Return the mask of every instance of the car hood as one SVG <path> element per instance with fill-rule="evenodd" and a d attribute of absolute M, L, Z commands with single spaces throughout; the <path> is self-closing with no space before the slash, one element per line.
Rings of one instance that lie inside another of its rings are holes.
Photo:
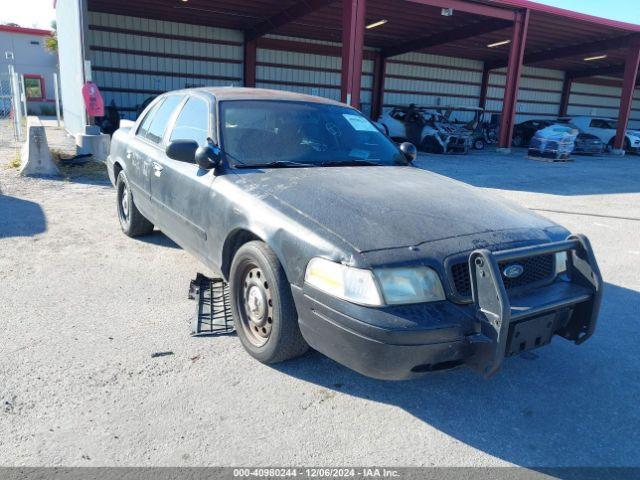
<path fill-rule="evenodd" d="M 245 188 L 250 187 L 273 199 L 283 208 L 287 206 L 349 244 L 357 251 L 362 252 L 416 245 L 433 241 L 487 232 L 517 229 L 545 229 L 555 224 L 523 208 L 457 181 L 414 167 L 377 167 L 362 166 L 356 167 L 294 168 L 243 170 L 235 180 Z"/>

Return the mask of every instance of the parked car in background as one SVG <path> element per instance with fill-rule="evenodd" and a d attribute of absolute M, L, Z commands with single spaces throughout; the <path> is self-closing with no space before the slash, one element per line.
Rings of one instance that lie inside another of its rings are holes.
<path fill-rule="evenodd" d="M 498 142 L 497 129 L 497 125 L 491 123 L 490 119 L 486 118 L 488 116 L 483 108 L 476 107 L 454 106 L 448 106 L 446 107 L 439 107 L 438 110 L 448 122 L 455 126 L 468 132 L 470 136 L 470 143 L 473 149 L 478 150 L 483 150 L 488 144 L 494 144 Z"/>
<path fill-rule="evenodd" d="M 355 108 L 326 99 L 282 91 L 242 88 L 205 88 L 170 92 L 155 98 L 132 127 L 121 128 L 114 133 L 107 163 L 109 176 L 116 188 L 116 210 L 123 232 L 131 237 L 150 233 L 155 226 L 229 283 L 231 309 L 238 336 L 247 352 L 262 363 L 275 363 L 301 355 L 310 347 L 361 373 L 381 379 L 405 379 L 464 364 L 487 376 L 497 372 L 505 357 L 548 344 L 555 335 L 580 344 L 593 335 L 600 305 L 602 280 L 588 240 L 526 209 L 464 184 L 411 165 L 417 150 L 409 143 L 397 146 Z"/>
<path fill-rule="evenodd" d="M 528 120 L 514 126 L 512 140 L 512 145 L 515 147 L 526 147 L 530 145 L 531 140 L 536 132 L 553 124 L 553 120 Z"/>
<path fill-rule="evenodd" d="M 514 126 L 513 142 L 513 146 L 520 147 L 529 147 L 534 136 L 538 131 L 554 125 L 567 125 L 579 132 L 575 140 L 574 148 L 572 153 L 581 154 L 600 154 L 604 152 L 605 148 L 605 144 L 595 135 L 583 132 L 575 125 L 571 124 L 567 119 L 545 120 L 529 120 L 521 123 Z"/>
<path fill-rule="evenodd" d="M 582 132 L 597 136 L 605 145 L 608 149 L 612 149 L 616 134 L 617 125 L 617 121 L 609 118 L 601 117 L 575 116 L 573 117 L 563 117 L 559 120 L 563 122 L 568 122 L 578 127 Z M 627 129 L 623 147 L 625 151 L 632 153 L 640 153 L 640 131 L 631 129 Z"/>
<path fill-rule="evenodd" d="M 529 155 L 557 159 L 567 159 L 575 148 L 575 141 L 579 133 L 578 130 L 568 125 L 554 124 L 539 130 L 535 133 L 530 142 L 528 151 Z"/>
<path fill-rule="evenodd" d="M 577 137 L 575 143 L 574 149 L 572 153 L 576 154 L 597 155 L 601 154 L 605 151 L 606 145 L 597 136 L 588 133 L 580 132 Z"/>
<path fill-rule="evenodd" d="M 389 137 L 398 143 L 406 141 L 410 142 L 417 146 L 420 150 L 431 153 L 467 153 L 471 143 L 471 133 L 463 128 L 452 124 L 437 111 L 429 108 L 412 105 L 408 107 L 396 107 L 383 113 L 378 119 L 378 123 L 384 125 Z"/>

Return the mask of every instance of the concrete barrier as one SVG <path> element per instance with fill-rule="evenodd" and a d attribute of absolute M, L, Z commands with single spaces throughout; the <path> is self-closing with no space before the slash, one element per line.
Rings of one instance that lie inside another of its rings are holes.
<path fill-rule="evenodd" d="M 21 150 L 21 160 L 20 175 L 26 176 L 33 175 L 41 175 L 50 176 L 59 174 L 58 168 L 52 159 L 47 140 L 45 129 L 38 117 L 34 116 L 28 116 L 27 121 L 27 138 Z"/>
<path fill-rule="evenodd" d="M 110 148 L 110 136 L 100 132 L 100 127 L 93 125 L 85 127 L 85 134 L 77 134 L 75 138 L 77 149 L 77 155 L 91 154 L 94 160 L 99 161 L 105 161 L 109 154 Z"/>

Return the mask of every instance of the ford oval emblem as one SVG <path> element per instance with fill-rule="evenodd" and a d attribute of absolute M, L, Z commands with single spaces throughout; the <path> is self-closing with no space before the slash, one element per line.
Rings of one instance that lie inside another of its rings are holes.
<path fill-rule="evenodd" d="M 504 268 L 503 273 L 504 276 L 510 279 L 514 279 L 519 277 L 523 274 L 524 270 L 523 266 L 519 264 L 511 264 Z"/>

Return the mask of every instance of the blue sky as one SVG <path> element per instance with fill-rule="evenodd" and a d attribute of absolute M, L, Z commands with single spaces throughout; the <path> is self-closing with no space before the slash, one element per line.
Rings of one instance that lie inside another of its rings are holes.
<path fill-rule="evenodd" d="M 640 4 L 639 0 L 536 0 L 537 2 L 579 12 L 611 19 L 636 24 L 640 24 Z"/>
<path fill-rule="evenodd" d="M 631 23 L 640 24 L 640 0 L 538 0 L 538 2 L 580 12 Z M 0 23 L 7 22 L 14 22 L 26 27 L 33 27 L 48 28 L 51 22 L 55 17 L 52 0 L 2 0 L 2 7 L 0 11 Z"/>

